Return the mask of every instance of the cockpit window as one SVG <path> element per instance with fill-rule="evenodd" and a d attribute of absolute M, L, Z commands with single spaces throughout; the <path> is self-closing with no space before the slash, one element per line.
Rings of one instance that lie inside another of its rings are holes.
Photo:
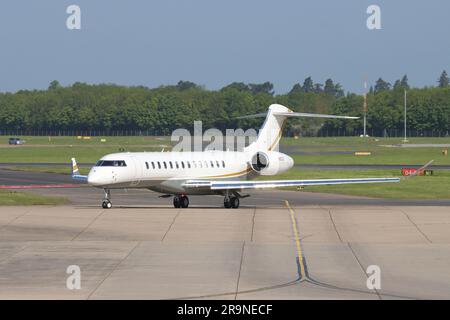
<path fill-rule="evenodd" d="M 126 167 L 126 165 L 125 161 L 121 160 L 99 160 L 96 164 L 97 167 Z"/>

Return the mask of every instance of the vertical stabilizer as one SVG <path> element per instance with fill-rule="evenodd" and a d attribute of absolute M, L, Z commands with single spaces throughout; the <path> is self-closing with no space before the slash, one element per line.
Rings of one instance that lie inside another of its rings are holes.
<path fill-rule="evenodd" d="M 279 115 L 276 113 L 287 113 L 293 111 L 286 107 L 278 104 L 272 104 L 269 108 L 265 121 L 260 130 L 256 141 L 249 145 L 245 150 L 248 151 L 277 151 L 279 146 L 279 142 L 281 138 L 283 129 L 287 116 L 283 115 Z"/>

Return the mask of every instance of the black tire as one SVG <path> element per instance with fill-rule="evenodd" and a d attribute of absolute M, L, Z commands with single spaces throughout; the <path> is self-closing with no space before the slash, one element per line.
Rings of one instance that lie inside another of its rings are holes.
<path fill-rule="evenodd" d="M 224 207 L 227 208 L 231 208 L 231 200 L 229 199 L 225 199 L 224 202 Z"/>
<path fill-rule="evenodd" d="M 181 204 L 180 197 L 176 196 L 174 196 L 173 200 L 173 204 L 175 208 L 180 208 L 181 206 Z"/>
<path fill-rule="evenodd" d="M 238 197 L 234 197 L 232 198 L 231 199 L 231 207 L 237 209 L 235 208 L 239 208 L 239 206 L 240 202 Z"/>
<path fill-rule="evenodd" d="M 102 202 L 102 208 L 106 209 L 110 209 L 112 207 L 112 203 L 110 201 L 106 200 Z"/>
<path fill-rule="evenodd" d="M 181 207 L 184 208 L 188 208 L 189 204 L 189 200 L 187 196 L 183 196 L 181 199 Z"/>

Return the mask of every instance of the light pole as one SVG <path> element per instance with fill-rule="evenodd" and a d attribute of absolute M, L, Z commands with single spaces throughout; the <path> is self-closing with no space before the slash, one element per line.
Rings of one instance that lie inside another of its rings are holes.
<path fill-rule="evenodd" d="M 404 138 L 403 142 L 408 142 L 407 137 L 407 91 L 405 88 L 404 93 Z"/>
<path fill-rule="evenodd" d="M 364 89 L 365 87 L 364 93 L 364 97 L 363 114 L 363 136 L 364 138 L 367 137 L 366 129 L 366 125 L 367 121 L 366 122 L 367 108 L 367 81 L 365 81 L 364 84 Z"/>

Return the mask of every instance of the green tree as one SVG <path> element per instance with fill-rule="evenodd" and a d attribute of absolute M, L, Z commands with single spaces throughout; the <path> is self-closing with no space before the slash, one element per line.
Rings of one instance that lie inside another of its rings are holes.
<path fill-rule="evenodd" d="M 311 77 L 307 77 L 304 81 L 302 89 L 302 91 L 306 93 L 313 92 L 314 90 L 314 84 Z"/>
<path fill-rule="evenodd" d="M 296 83 L 292 88 L 289 93 L 290 94 L 303 92 L 303 89 L 301 85 L 302 84 Z"/>
<path fill-rule="evenodd" d="M 244 92 L 250 92 L 249 86 L 246 84 L 242 82 L 234 82 L 222 88 L 222 90 L 233 89 Z"/>
<path fill-rule="evenodd" d="M 197 88 L 199 87 L 194 83 L 189 81 L 183 81 L 181 80 L 177 83 L 176 88 L 181 91 Z"/>
<path fill-rule="evenodd" d="M 274 94 L 273 87 L 274 89 L 274 85 L 270 82 L 265 82 L 261 84 L 250 84 L 248 85 L 250 90 L 253 94 L 263 93 L 267 94 L 272 95 Z"/>
<path fill-rule="evenodd" d="M 450 81 L 446 71 L 444 70 L 441 74 L 441 75 L 438 81 L 440 89 L 448 86 Z"/>
<path fill-rule="evenodd" d="M 131 87 L 106 84 L 91 85 L 79 82 L 67 87 L 61 87 L 56 84 L 47 90 L 21 90 L 14 93 L 0 93 L 0 130 L 13 129 L 90 130 L 146 130 L 159 134 L 170 134 L 172 130 L 180 127 L 191 129 L 194 120 L 203 120 L 204 129 L 215 127 L 223 130 L 227 128 L 259 128 L 263 119 L 248 119 L 236 121 L 235 117 L 243 115 L 264 112 L 271 103 L 280 103 L 298 112 L 325 113 L 362 116 L 362 96 L 350 93 L 344 96 L 344 91 L 339 84 L 327 79 L 324 88 L 314 86 L 312 91 L 305 90 L 299 83 L 287 94 L 273 95 L 273 85 L 269 82 L 258 84 L 233 83 L 217 91 L 206 90 L 192 83 L 185 82 L 178 85 L 149 88 L 138 86 Z M 408 115 L 408 128 L 415 130 L 432 130 L 439 131 L 443 134 L 450 130 L 450 85 L 442 87 L 409 89 L 408 100 L 410 111 Z M 403 126 L 403 90 L 388 90 L 384 84 L 377 87 L 377 94 L 368 95 L 369 112 L 368 117 L 368 126 L 377 134 L 381 134 L 386 129 L 402 130 Z M 325 129 L 344 129 L 348 132 L 355 130 L 362 130 L 362 120 L 354 121 L 324 121 L 320 119 L 293 119 L 284 127 L 287 133 L 313 133 Z M 401 88 L 407 85 L 407 76 L 397 82 L 396 88 Z M 307 88 L 312 82 L 311 77 L 304 82 Z"/>
<path fill-rule="evenodd" d="M 401 84 L 400 82 L 402 88 L 407 89 L 411 88 L 410 87 L 408 83 L 408 78 L 406 74 L 402 77 L 401 82 Z"/>
<path fill-rule="evenodd" d="M 323 85 L 318 83 L 317 83 L 315 84 L 314 85 L 314 93 L 319 93 L 323 92 Z"/>
<path fill-rule="evenodd" d="M 333 95 L 333 97 L 336 93 L 335 86 L 332 79 L 327 79 L 325 82 L 324 91 L 326 94 Z"/>
<path fill-rule="evenodd" d="M 341 84 L 337 83 L 335 85 L 335 96 L 338 98 L 343 97 L 345 95 L 343 87 L 342 88 Z"/>
<path fill-rule="evenodd" d="M 391 87 L 391 85 L 390 83 L 385 81 L 381 78 L 379 78 L 376 82 L 374 90 L 375 93 L 379 93 L 385 91 L 389 91 Z"/>
<path fill-rule="evenodd" d="M 409 87 L 407 75 L 404 75 L 401 80 L 396 80 L 396 81 L 393 87 L 395 89 L 393 90 L 402 89 L 407 89 L 407 90 L 411 87 Z"/>
<path fill-rule="evenodd" d="M 52 80 L 54 81 L 51 81 L 48 87 L 48 90 L 54 90 L 60 88 L 61 88 L 61 87 L 60 83 L 56 80 Z"/>

